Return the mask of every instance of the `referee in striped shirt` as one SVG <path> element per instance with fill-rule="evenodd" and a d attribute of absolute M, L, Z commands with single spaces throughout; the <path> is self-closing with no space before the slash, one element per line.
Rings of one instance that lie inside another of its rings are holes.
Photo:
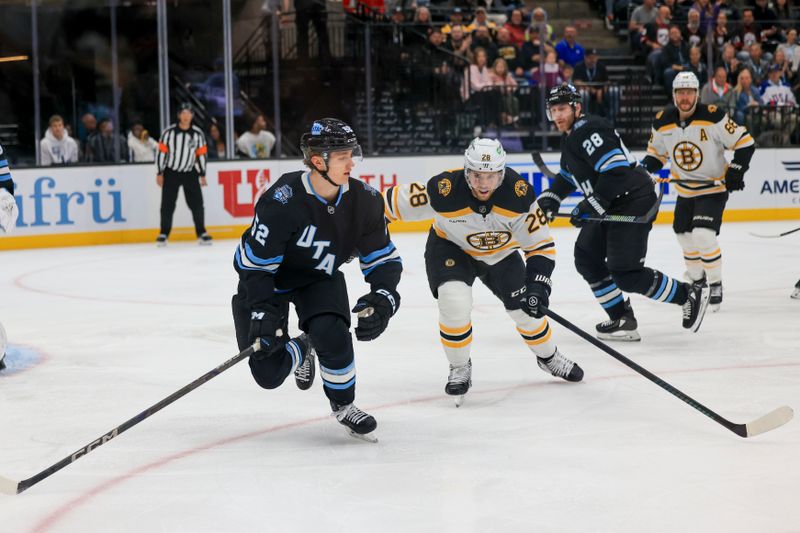
<path fill-rule="evenodd" d="M 196 233 L 199 244 L 211 244 L 212 238 L 206 231 L 204 223 L 204 208 L 201 187 L 207 185 L 205 174 L 206 170 L 207 148 L 205 137 L 201 129 L 192 124 L 193 116 L 191 105 L 187 103 L 181 103 L 178 113 L 178 123 L 172 125 L 162 132 L 158 146 L 159 150 L 157 161 L 158 172 L 157 183 L 162 188 L 160 233 L 156 240 L 158 246 L 166 245 L 172 226 L 172 221 L 179 189 L 183 186 L 186 202 L 192 213 Z"/>

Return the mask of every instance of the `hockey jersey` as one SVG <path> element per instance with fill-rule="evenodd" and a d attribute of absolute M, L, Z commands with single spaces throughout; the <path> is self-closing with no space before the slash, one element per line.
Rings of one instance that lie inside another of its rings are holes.
<path fill-rule="evenodd" d="M 0 187 L 4 188 L 12 195 L 14 195 L 14 186 L 6 154 L 1 144 L 0 146 Z"/>
<path fill-rule="evenodd" d="M 390 221 L 401 220 L 407 221 L 433 219 L 432 230 L 440 237 L 456 244 L 466 253 L 475 259 L 493 266 L 521 248 L 528 265 L 528 271 L 550 275 L 555 265 L 555 246 L 545 216 L 535 203 L 535 194 L 532 187 L 515 170 L 506 167 L 503 181 L 487 202 L 482 202 L 474 197 L 466 181 L 463 169 L 444 172 L 430 179 L 427 184 L 419 182 L 391 187 L 385 191 L 385 215 Z"/>
<path fill-rule="evenodd" d="M 754 140 L 745 127 L 735 123 L 724 110 L 713 105 L 698 104 L 696 110 L 688 119 L 680 121 L 678 108 L 670 106 L 658 113 L 652 127 L 644 164 L 649 171 L 653 172 L 661 168 L 669 158 L 671 162 L 671 176 L 676 179 L 709 181 L 709 184 L 674 184 L 677 193 L 683 197 L 693 197 L 724 192 L 726 189 L 723 183 L 712 183 L 724 179 L 728 164 L 725 158 L 725 150 L 734 150 L 734 161 L 742 165 L 743 171 L 747 170 L 755 145 Z"/>
<path fill-rule="evenodd" d="M 250 308 L 258 308 L 262 302 L 269 303 L 275 292 L 287 292 L 333 276 L 342 264 L 355 256 L 359 258 L 363 275 L 373 289 L 384 288 L 395 290 L 399 282 L 402 269 L 401 260 L 389 234 L 384 216 L 383 198 L 378 191 L 362 181 L 350 178 L 347 184 L 340 186 L 338 197 L 330 203 L 314 191 L 309 172 L 298 171 L 282 175 L 257 201 L 252 226 L 243 234 L 234 258 L 234 266 L 246 288 Z"/>
<path fill-rule="evenodd" d="M 652 193 L 654 184 L 648 174 L 642 169 L 637 167 L 638 163 L 628 150 L 619 135 L 610 123 L 603 118 L 591 115 L 585 115 L 576 120 L 571 131 L 562 137 L 561 144 L 560 179 L 555 179 L 549 189 L 563 199 L 578 187 L 586 197 L 594 195 L 605 201 L 609 205 L 608 212 L 616 214 L 626 214 L 625 207 L 630 202 Z"/>

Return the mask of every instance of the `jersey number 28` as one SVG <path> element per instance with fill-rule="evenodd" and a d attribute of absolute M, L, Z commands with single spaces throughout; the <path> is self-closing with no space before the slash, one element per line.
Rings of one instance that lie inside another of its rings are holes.
<path fill-rule="evenodd" d="M 582 146 L 588 155 L 592 155 L 598 146 L 599 147 L 603 144 L 603 140 L 601 136 L 597 133 L 593 133 L 589 138 L 583 141 Z"/>

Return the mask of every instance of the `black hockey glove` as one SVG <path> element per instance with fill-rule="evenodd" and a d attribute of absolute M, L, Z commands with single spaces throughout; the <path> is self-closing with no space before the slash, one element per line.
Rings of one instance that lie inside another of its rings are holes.
<path fill-rule="evenodd" d="M 355 330 L 356 338 L 360 341 L 368 341 L 373 340 L 380 336 L 386 328 L 390 319 L 396 312 L 399 307 L 400 301 L 400 295 L 393 290 L 382 288 L 371 292 L 359 298 L 352 310 L 353 313 L 359 313 L 357 326 Z"/>
<path fill-rule="evenodd" d="M 725 175 L 725 186 L 728 191 L 737 191 L 745 189 L 744 176 L 744 172 L 743 168 L 740 164 L 731 162 L 729 165 Z"/>
<path fill-rule="evenodd" d="M 546 276 L 542 274 L 538 274 L 526 285 L 526 290 L 521 299 L 521 308 L 527 314 L 535 318 L 540 318 L 544 316 L 544 308 L 549 307 L 549 296 L 552 284 L 550 279 Z"/>
<path fill-rule="evenodd" d="M 579 228 L 588 223 L 587 218 L 599 218 L 605 216 L 607 209 L 608 203 L 603 200 L 595 194 L 587 197 L 576 206 L 571 213 L 570 221 L 572 225 Z"/>
<path fill-rule="evenodd" d="M 545 191 L 537 197 L 537 202 L 540 208 L 547 218 L 548 222 L 552 222 L 558 212 L 563 199 L 555 193 L 551 191 Z"/>
<path fill-rule="evenodd" d="M 282 317 L 278 308 L 270 305 L 262 305 L 260 309 L 251 311 L 251 318 L 248 338 L 251 344 L 260 341 L 261 348 L 253 354 L 253 358 L 260 359 L 269 357 L 281 349 L 285 343 L 284 337 L 285 333 L 282 329 L 285 325 L 286 317 Z"/>

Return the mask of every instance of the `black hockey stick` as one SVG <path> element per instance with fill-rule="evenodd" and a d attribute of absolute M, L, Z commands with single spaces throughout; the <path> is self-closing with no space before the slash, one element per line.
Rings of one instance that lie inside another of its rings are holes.
<path fill-rule="evenodd" d="M 608 222 L 625 223 L 646 224 L 650 223 L 656 218 L 663 196 L 663 188 L 659 186 L 659 192 L 657 200 L 647 213 L 638 216 L 632 215 L 605 215 L 601 217 L 587 217 L 580 219 L 589 222 Z M 559 175 L 552 172 L 546 165 L 539 151 L 532 151 L 531 156 L 534 163 L 544 175 L 551 179 L 556 179 Z M 571 213 L 552 213 L 552 217 L 567 218 L 571 218 Z"/>
<path fill-rule="evenodd" d="M 751 231 L 750 235 L 761 238 L 777 238 L 781 237 L 800 231 L 800 227 L 794 229 L 780 233 L 776 234 L 768 235 L 753 233 Z"/>
<path fill-rule="evenodd" d="M 549 309 L 544 309 L 546 315 L 582 338 L 610 355 L 622 363 L 703 414 L 740 436 L 745 438 L 755 436 L 777 428 L 785 424 L 793 418 L 793 410 L 787 406 L 782 406 L 755 420 L 745 424 L 737 424 L 726 419 L 709 409 L 692 398 L 599 340 L 595 338 Z"/>
<path fill-rule="evenodd" d="M 248 357 L 258 350 L 258 341 L 246 349 L 162 400 L 66 457 L 58 462 L 35 475 L 19 482 L 0 476 L 0 492 L 11 495 L 19 494 L 84 456 L 90 452 L 126 431 L 205 383 L 244 359 Z"/>

